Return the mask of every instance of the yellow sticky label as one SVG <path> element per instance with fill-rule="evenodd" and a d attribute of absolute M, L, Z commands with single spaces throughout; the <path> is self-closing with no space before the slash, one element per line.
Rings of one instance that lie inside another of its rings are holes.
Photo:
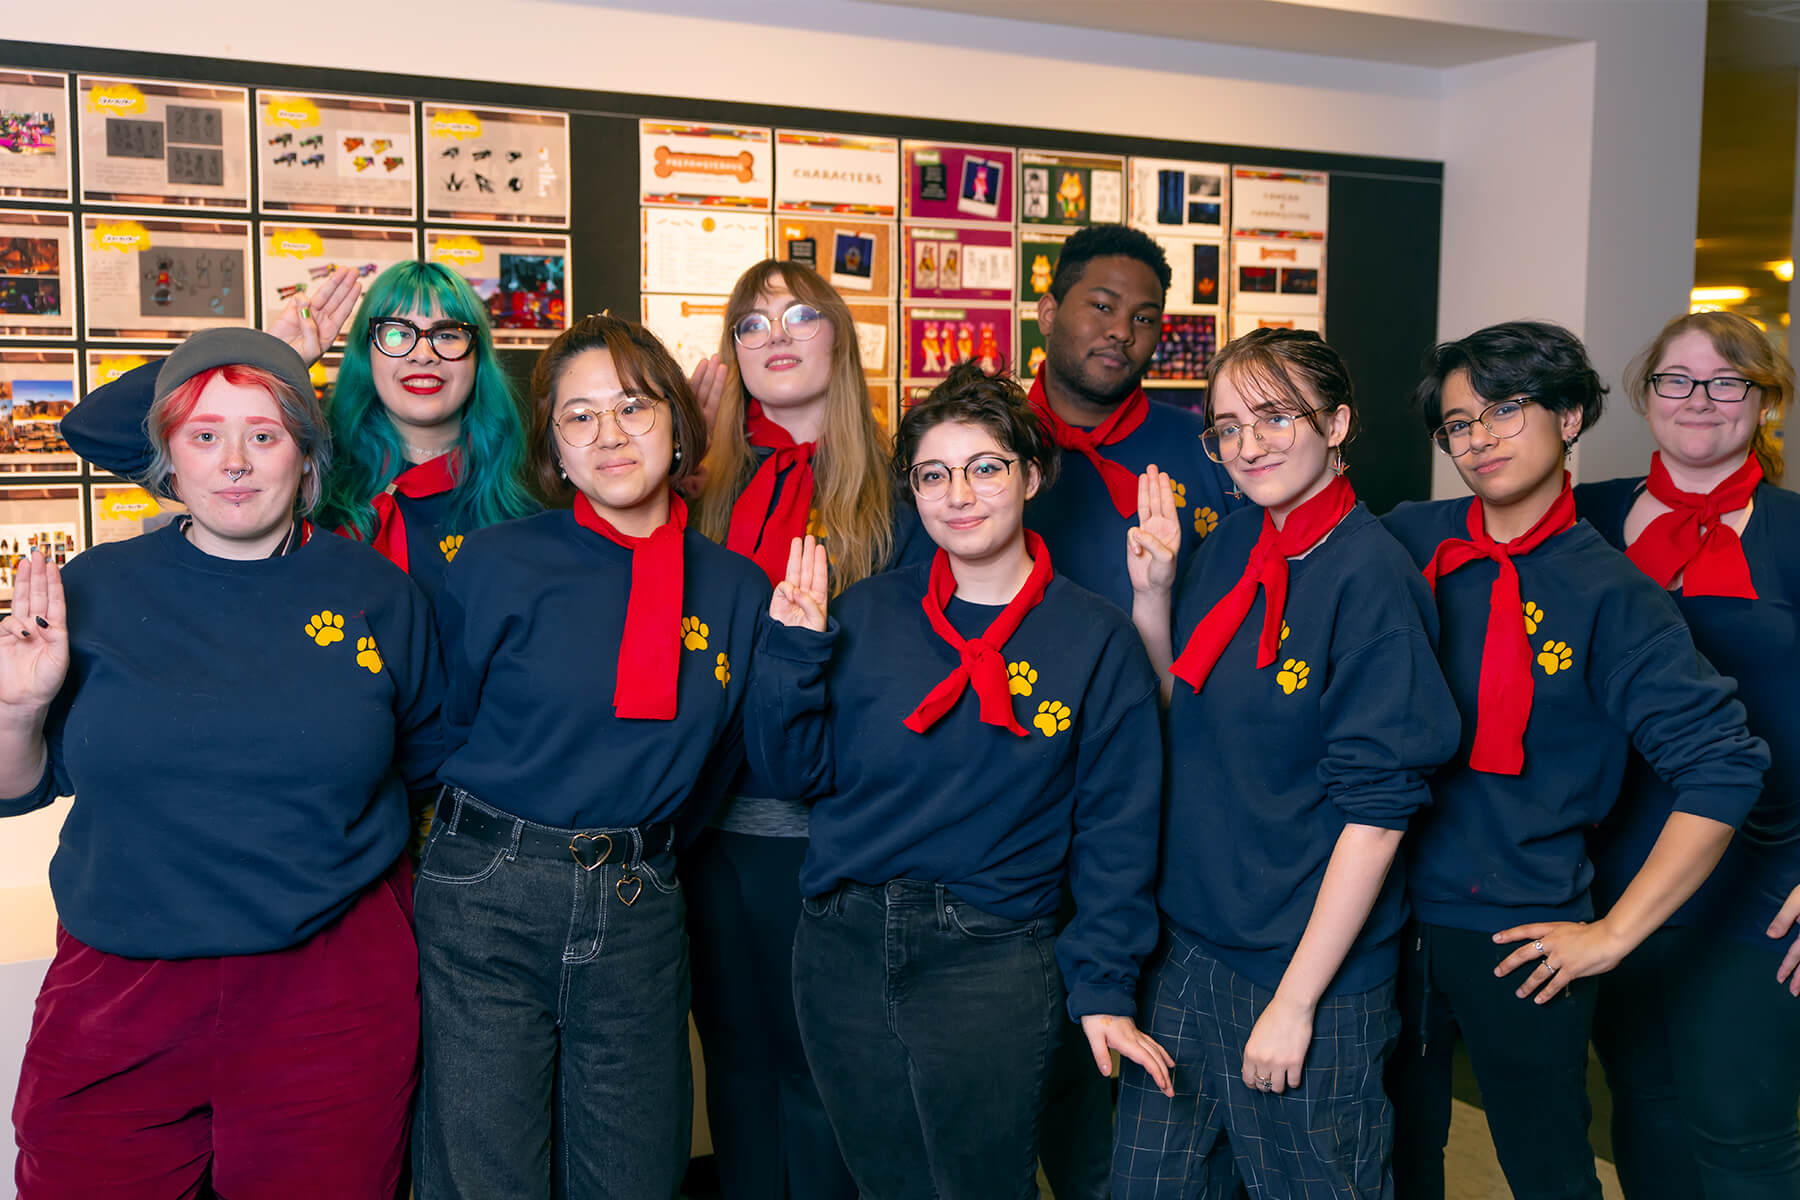
<path fill-rule="evenodd" d="M 330 382 L 327 371 L 322 362 L 314 362 L 309 368 L 309 380 L 315 388 L 323 388 Z"/>
<path fill-rule="evenodd" d="M 485 251 L 481 241 L 469 235 L 447 235 L 436 239 L 432 248 L 432 260 L 450 265 L 465 267 L 476 265 L 484 261 Z"/>
<path fill-rule="evenodd" d="M 266 99 L 266 113 L 268 121 L 275 125 L 283 125 L 295 128 L 317 126 L 321 124 L 321 117 L 317 106 L 308 98 L 296 96 L 273 96 Z"/>
<path fill-rule="evenodd" d="M 325 251 L 320 236 L 312 230 L 303 228 L 274 228 L 268 234 L 268 252 L 271 258 L 287 257 L 301 259 L 323 256 Z"/>
<path fill-rule="evenodd" d="M 95 87 L 89 91 L 87 100 L 89 111 L 114 115 L 140 115 L 147 112 L 147 102 L 142 92 L 133 85 L 121 83 Z"/>
<path fill-rule="evenodd" d="M 467 110 L 458 109 L 436 112 L 431 123 L 430 136 L 451 138 L 462 141 L 478 138 L 482 135 L 482 123 L 475 114 Z"/>
<path fill-rule="evenodd" d="M 149 360 L 141 356 L 132 355 L 104 357 L 95 361 L 93 367 L 94 376 L 93 386 L 97 387 L 114 382 L 124 374 L 146 364 Z"/>
<path fill-rule="evenodd" d="M 130 488 L 108 493 L 100 497 L 99 508 L 99 517 L 102 521 L 121 520 L 135 520 L 140 521 L 154 517 L 161 512 L 161 507 L 150 493 L 140 488 Z"/>
<path fill-rule="evenodd" d="M 109 250 L 123 252 L 146 250 L 152 245 L 149 233 L 141 223 L 129 220 L 97 222 L 90 233 L 90 247 L 97 251 Z"/>

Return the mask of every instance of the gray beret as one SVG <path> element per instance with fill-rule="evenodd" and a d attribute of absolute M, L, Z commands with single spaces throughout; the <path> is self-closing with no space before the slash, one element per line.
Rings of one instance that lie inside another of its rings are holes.
<path fill-rule="evenodd" d="M 186 381 L 212 368 L 234 364 L 259 367 L 288 383 L 303 398 L 315 393 L 306 365 L 297 351 L 287 343 L 270 334 L 250 328 L 230 327 L 210 329 L 192 334 L 163 361 L 156 378 L 155 399 L 160 401 Z"/>

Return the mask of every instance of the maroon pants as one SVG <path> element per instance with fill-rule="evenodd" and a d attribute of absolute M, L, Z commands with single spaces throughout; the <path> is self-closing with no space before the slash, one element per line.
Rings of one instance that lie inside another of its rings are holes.
<path fill-rule="evenodd" d="M 400 1172 L 417 1069 L 419 1022 L 417 959 L 411 926 L 410 872 L 404 857 L 338 920 L 299 946 L 265 954 L 178 960 L 131 959 L 98 951 L 58 929 L 57 950 L 37 1002 L 13 1114 L 20 1154 L 15 1177 L 20 1199 L 99 1197 L 185 1198 L 215 1193 L 222 1200 L 293 1197 L 392 1200 Z"/>

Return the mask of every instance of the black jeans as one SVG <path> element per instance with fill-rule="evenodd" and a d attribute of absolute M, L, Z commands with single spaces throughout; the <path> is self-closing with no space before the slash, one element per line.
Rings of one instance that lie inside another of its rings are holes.
<path fill-rule="evenodd" d="M 1401 1036 L 1387 1067 L 1387 1084 L 1395 1115 L 1394 1174 L 1397 1200 L 1442 1200 L 1445 1194 L 1443 1155 L 1450 1127 L 1453 1044 L 1459 1035 L 1467 1047 L 1498 1159 L 1514 1196 L 1522 1200 L 1599 1200 L 1601 1193 L 1587 1132 L 1592 1113 L 1586 1089 L 1587 1050 L 1597 990 L 1592 979 L 1577 981 L 1569 991 L 1542 1005 L 1514 995 L 1529 969 L 1496 979 L 1492 970 L 1517 947 L 1495 945 L 1489 933 L 1414 923 L 1404 931 L 1398 984 Z"/>
<path fill-rule="evenodd" d="M 1053 919 L 1008 921 L 961 901 L 945 886 L 927 882 L 895 881 L 878 888 L 846 884 L 830 894 L 805 900 L 794 951 L 794 986 L 801 1037 L 845 1159 L 865 1200 L 1035 1200 L 1038 1123 L 1054 1022 L 1063 1021 L 1063 990 L 1053 958 Z"/>
<path fill-rule="evenodd" d="M 1666 928 L 1654 934 L 1602 982 L 1594 1035 L 1613 1098 L 1613 1140 L 1621 1186 L 1628 1200 L 1798 1200 L 1800 1190 L 1800 1002 L 1773 979 L 1785 941 L 1758 947 L 1693 929 Z"/>

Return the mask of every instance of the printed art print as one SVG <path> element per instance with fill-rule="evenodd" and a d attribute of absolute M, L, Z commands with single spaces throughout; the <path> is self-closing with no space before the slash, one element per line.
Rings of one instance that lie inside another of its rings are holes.
<path fill-rule="evenodd" d="M 250 121 L 247 89 L 157 80 L 77 75 L 76 100 L 81 162 L 81 203 L 131 207 L 171 207 L 242 211 L 249 210 Z"/>

